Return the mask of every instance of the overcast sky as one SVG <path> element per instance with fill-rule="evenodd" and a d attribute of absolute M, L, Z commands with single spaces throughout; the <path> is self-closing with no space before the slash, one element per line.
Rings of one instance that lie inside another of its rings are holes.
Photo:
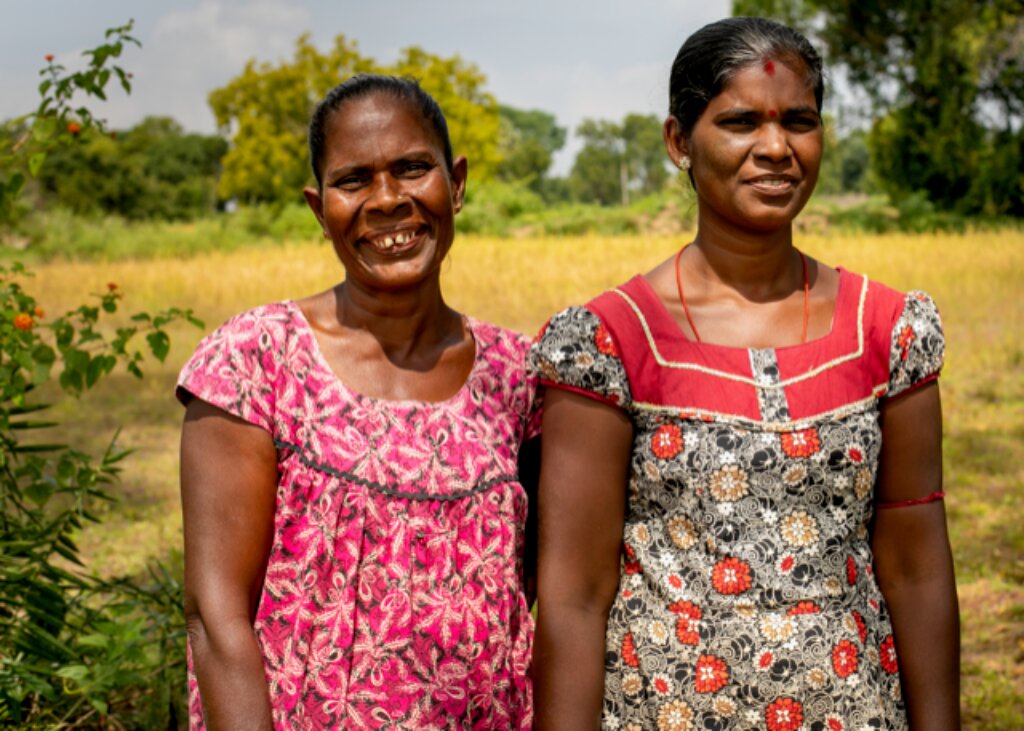
<path fill-rule="evenodd" d="M 291 58 L 296 37 L 308 31 L 317 46 L 325 51 L 339 32 L 358 42 L 361 52 L 383 63 L 395 61 L 401 48 L 414 44 L 441 56 L 457 55 L 476 64 L 487 77 L 487 88 L 502 103 L 521 108 L 539 108 L 554 114 L 560 125 L 573 129 L 583 118 L 621 119 L 628 112 L 665 114 L 667 103 L 667 81 L 670 64 L 684 37 L 706 23 L 729 15 L 729 0 L 636 0 L 613 2 L 578 0 L 521 0 L 501 3 L 485 0 L 175 0 L 160 2 L 127 0 L 0 0 L 0 120 L 31 110 L 37 103 L 38 70 L 49 52 L 70 69 L 82 67 L 81 51 L 99 44 L 104 28 L 135 19 L 135 33 L 144 47 L 128 51 L 121 64 L 134 73 L 134 92 L 128 98 L 116 88 L 109 103 L 96 111 L 114 127 L 128 127 L 147 115 L 169 115 L 191 131 L 213 133 L 216 125 L 206 100 L 208 92 L 238 74 L 248 59 L 276 62 Z M 556 168 L 565 173 L 577 146 L 572 145 L 557 159 Z"/>

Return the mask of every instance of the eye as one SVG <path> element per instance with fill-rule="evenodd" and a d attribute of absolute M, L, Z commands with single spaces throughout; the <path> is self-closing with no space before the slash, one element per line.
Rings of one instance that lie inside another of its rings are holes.
<path fill-rule="evenodd" d="M 754 129 L 756 125 L 754 120 L 745 116 L 736 116 L 734 117 L 727 117 L 719 121 L 719 125 L 731 130 L 740 131 L 749 131 Z"/>
<path fill-rule="evenodd" d="M 397 169 L 397 172 L 400 176 L 408 178 L 416 178 L 426 174 L 432 167 L 429 163 L 422 161 L 407 161 L 400 164 Z"/>
<path fill-rule="evenodd" d="M 816 130 L 820 123 L 816 116 L 808 115 L 797 115 L 792 117 L 787 117 L 784 121 L 785 126 L 790 129 L 799 132 L 806 132 Z"/>
<path fill-rule="evenodd" d="M 356 190 L 366 184 L 367 176 L 360 174 L 348 174 L 340 177 L 333 182 L 333 187 L 339 188 L 343 190 Z"/>

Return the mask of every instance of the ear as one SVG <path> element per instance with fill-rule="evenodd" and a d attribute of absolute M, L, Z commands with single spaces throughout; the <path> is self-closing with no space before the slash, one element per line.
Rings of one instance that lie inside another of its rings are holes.
<path fill-rule="evenodd" d="M 315 216 L 326 235 L 326 229 L 323 216 L 323 202 L 321 194 L 317 188 L 311 187 L 306 187 L 303 192 L 308 205 Z"/>
<path fill-rule="evenodd" d="M 677 119 L 670 114 L 665 120 L 663 127 L 663 137 L 668 155 L 677 168 L 680 166 L 681 161 L 684 157 L 689 155 L 687 142 Z"/>
<path fill-rule="evenodd" d="M 451 176 L 452 186 L 453 205 L 455 213 L 459 213 L 462 209 L 468 172 L 468 163 L 465 156 L 459 156 L 453 162 L 453 167 Z"/>

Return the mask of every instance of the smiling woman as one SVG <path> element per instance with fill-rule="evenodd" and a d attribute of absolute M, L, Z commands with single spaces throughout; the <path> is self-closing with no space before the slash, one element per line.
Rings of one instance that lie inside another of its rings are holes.
<path fill-rule="evenodd" d="M 317 108 L 310 126 L 310 154 L 317 185 L 304 194 L 345 270 L 345 281 L 317 295 L 258 308 L 233 318 L 202 343 L 182 372 L 177 394 L 188 406 L 182 441 L 182 483 L 186 553 L 186 609 L 190 632 L 192 729 L 529 728 L 532 721 L 531 687 L 527 673 L 533 631 L 524 548 L 528 502 L 525 484 L 539 420 L 534 381 L 526 376 L 524 337 L 453 311 L 442 298 L 439 269 L 453 242 L 467 178 L 466 158 L 453 158 L 443 113 L 412 80 L 360 75 L 334 88 Z"/>
<path fill-rule="evenodd" d="M 533 358 L 546 387 L 541 485 L 537 647 L 534 661 L 539 729 L 770 729 L 958 729 L 958 631 L 957 602 L 941 492 L 941 418 L 937 380 L 945 347 L 937 308 L 924 292 L 905 294 L 806 256 L 793 245 L 793 222 L 813 192 L 821 159 L 822 61 L 806 39 L 787 27 L 759 18 L 732 18 L 708 25 L 685 41 L 673 65 L 664 135 L 668 156 L 688 174 L 697 196 L 698 227 L 695 239 L 645 275 L 552 318 L 534 346 Z"/>

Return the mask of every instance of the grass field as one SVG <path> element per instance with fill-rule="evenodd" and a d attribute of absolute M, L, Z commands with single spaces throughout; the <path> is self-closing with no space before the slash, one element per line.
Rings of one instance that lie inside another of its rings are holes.
<path fill-rule="evenodd" d="M 945 467 L 948 511 L 959 582 L 963 628 L 963 703 L 966 729 L 1005 730 L 1024 728 L 1024 363 L 1024 233 L 1017 231 L 959 235 L 803 237 L 799 246 L 827 263 L 838 263 L 902 289 L 923 288 L 936 297 L 944 317 L 948 357 L 942 380 L 945 420 Z M 181 541 L 177 486 L 177 434 L 182 414 L 172 395 L 175 374 L 202 333 L 183 328 L 174 331 L 174 346 L 166 365 L 151 367 L 144 382 L 119 374 L 85 398 L 60 404 L 67 439 L 96 454 L 120 425 L 122 445 L 135 448 L 119 490 L 123 500 L 109 510 L 104 523 L 81 538 L 98 571 L 108 574 L 136 571 L 151 557 L 174 556 Z M 114 280 L 125 291 L 125 311 L 154 310 L 171 305 L 192 307 L 211 329 L 236 311 L 278 298 L 297 297 L 331 286 L 341 273 L 328 247 L 320 242 L 198 255 L 186 260 L 44 265 L 28 285 L 48 312 L 58 312 Z M 554 312 L 571 303 L 578 303 L 669 256 L 679 244 L 678 238 L 533 238 L 514 240 L 464 237 L 457 242 L 444 271 L 446 296 L 456 308 L 531 334 Z"/>

